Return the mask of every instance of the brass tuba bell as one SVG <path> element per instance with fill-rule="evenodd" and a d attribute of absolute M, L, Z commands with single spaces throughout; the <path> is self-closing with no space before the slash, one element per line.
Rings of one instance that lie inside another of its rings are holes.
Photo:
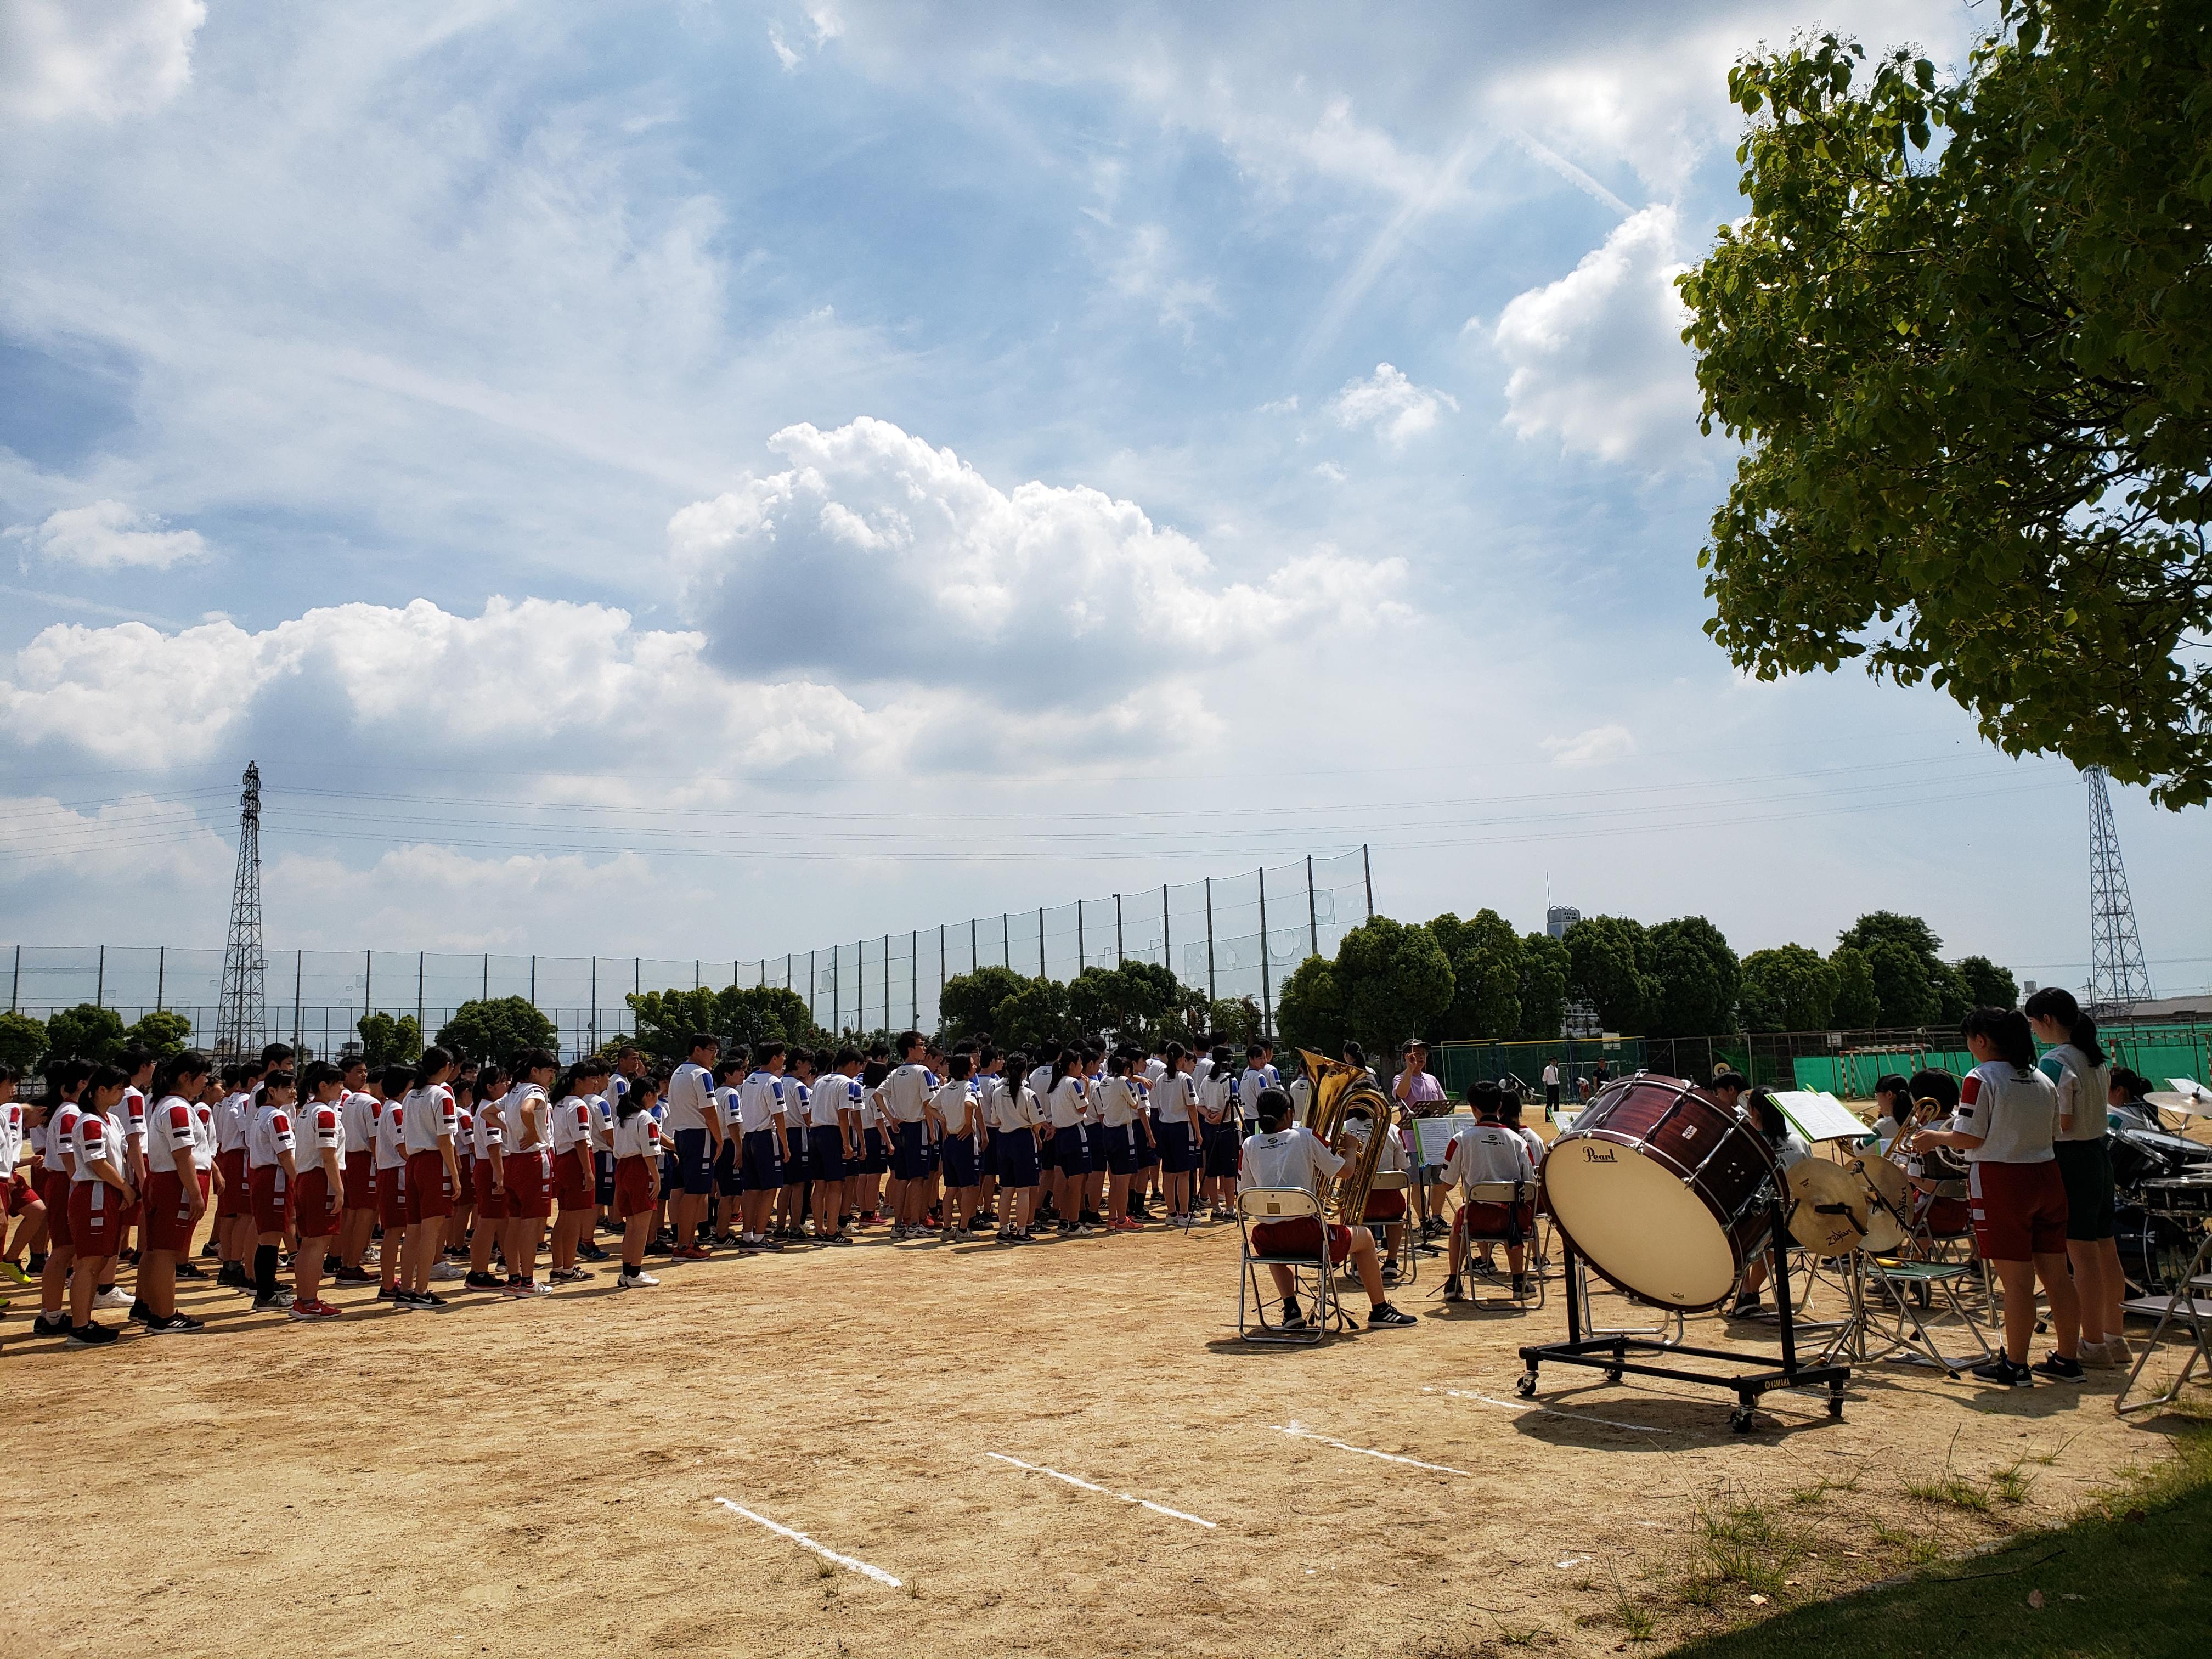
<path fill-rule="evenodd" d="M 1362 1225 L 1370 1192 L 1382 1156 L 1386 1139 L 1395 1132 L 1395 1104 L 1365 1069 L 1302 1048 L 1298 1051 L 1313 1081 L 1314 1091 L 1307 1127 L 1345 1163 L 1336 1177 L 1321 1182 L 1318 1194 L 1325 1213 L 1341 1225 Z M 1368 1108 L 1372 1124 L 1364 1139 L 1346 1128 L 1352 1109 L 1360 1105 Z"/>

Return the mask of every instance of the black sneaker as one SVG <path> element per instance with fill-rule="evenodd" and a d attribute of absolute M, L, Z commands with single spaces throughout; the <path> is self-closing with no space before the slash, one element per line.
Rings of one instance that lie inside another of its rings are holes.
<path fill-rule="evenodd" d="M 1729 1318 L 1746 1318 L 1756 1316 L 1762 1310 L 1761 1297 L 1755 1294 L 1747 1294 L 1739 1297 L 1730 1310 Z"/>
<path fill-rule="evenodd" d="M 118 1337 L 118 1331 L 93 1322 L 82 1326 L 72 1327 L 68 1333 L 66 1346 L 73 1347 L 97 1346 L 114 1342 Z"/>
<path fill-rule="evenodd" d="M 374 1299 L 379 1302 L 395 1303 L 401 1302 L 407 1294 L 394 1285 L 380 1283 Z"/>
<path fill-rule="evenodd" d="M 1443 1299 L 1448 1303 L 1457 1303 L 1467 1299 L 1460 1279 L 1454 1277 L 1446 1279 L 1443 1287 Z"/>
<path fill-rule="evenodd" d="M 464 1289 L 498 1291 L 506 1281 L 489 1272 L 470 1272 L 463 1280 Z"/>
<path fill-rule="evenodd" d="M 145 1322 L 145 1331 L 150 1335 L 185 1334 L 201 1333 L 204 1328 L 204 1321 L 179 1313 L 173 1313 L 165 1318 L 153 1318 Z"/>
<path fill-rule="evenodd" d="M 2014 1388 L 2028 1388 L 2033 1385 L 2033 1373 L 2027 1364 L 2016 1364 L 2005 1356 L 2001 1356 L 1996 1360 L 1972 1368 L 1972 1375 L 1985 1382 Z"/>
<path fill-rule="evenodd" d="M 1303 1331 L 1308 1328 L 1308 1322 L 1301 1309 L 1295 1301 L 1286 1301 L 1283 1306 L 1282 1316 L 1279 1328 L 1287 1331 Z"/>
<path fill-rule="evenodd" d="M 433 1310 L 447 1306 L 447 1298 L 436 1293 L 426 1292 L 416 1293 L 413 1304 L 420 1308 Z"/>
<path fill-rule="evenodd" d="M 203 1245 L 199 1254 L 203 1259 L 218 1259 L 221 1255 L 221 1243 L 219 1240 L 212 1237 Z"/>
<path fill-rule="evenodd" d="M 290 1293 L 279 1291 L 273 1295 L 265 1297 L 257 1294 L 252 1304 L 253 1311 L 287 1311 L 292 1305 L 294 1298 Z"/>
<path fill-rule="evenodd" d="M 176 1277 L 181 1279 L 199 1280 L 205 1279 L 208 1276 L 204 1270 L 188 1259 L 178 1262 L 173 1270 Z"/>
<path fill-rule="evenodd" d="M 125 1316 L 125 1322 L 143 1322 L 153 1318 L 152 1310 L 141 1297 L 135 1296 Z"/>
<path fill-rule="evenodd" d="M 2069 1358 L 2053 1352 L 2031 1368 L 2036 1375 L 2055 1381 L 2078 1384 L 2087 1381 L 2084 1370 L 2077 1358 Z"/>
<path fill-rule="evenodd" d="M 1402 1312 L 1386 1302 L 1371 1308 L 1368 1328 L 1384 1328 L 1409 1327 L 1419 1323 L 1418 1316 Z"/>
<path fill-rule="evenodd" d="M 1534 1289 L 1533 1281 L 1529 1275 L 1522 1273 L 1513 1275 L 1510 1286 L 1510 1294 L 1516 1298 L 1525 1297 L 1534 1294 Z"/>
<path fill-rule="evenodd" d="M 579 1247 L 578 1255 L 580 1259 L 597 1262 L 605 1261 L 614 1259 L 610 1252 L 593 1244 L 585 1244 Z"/>
<path fill-rule="evenodd" d="M 379 1282 L 377 1276 L 363 1268 L 356 1268 L 340 1265 L 333 1274 L 333 1282 L 337 1284 L 353 1285 L 375 1284 Z"/>
<path fill-rule="evenodd" d="M 67 1337 L 71 1328 L 68 1315 L 58 1314 L 50 1316 L 42 1313 L 34 1318 L 32 1331 L 34 1336 Z"/>

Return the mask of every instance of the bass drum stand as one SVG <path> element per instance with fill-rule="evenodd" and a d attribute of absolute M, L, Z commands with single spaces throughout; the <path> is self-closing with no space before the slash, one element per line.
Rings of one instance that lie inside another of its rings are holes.
<path fill-rule="evenodd" d="M 1547 1362 L 1601 1370 L 1608 1382 L 1618 1382 L 1627 1374 L 1731 1389 L 1738 1400 L 1729 1421 L 1734 1432 L 1750 1432 L 1757 1403 L 1769 1390 L 1826 1387 L 1829 1419 L 1840 1420 L 1850 1366 L 1824 1358 L 1806 1364 L 1798 1357 L 1784 1207 L 1778 1194 L 1773 1200 L 1768 1251 L 1778 1305 L 1782 1353 L 1780 1368 L 1736 1371 L 1692 1370 L 1631 1358 L 1633 1354 L 1742 1364 L 1747 1356 L 1737 1352 L 1690 1346 L 1627 1331 L 1589 1331 L 1588 1290 L 1577 1251 L 1564 1231 L 1557 1232 L 1565 1255 L 1568 1337 L 1565 1342 L 1525 1346 L 1518 1351 L 1528 1369 L 1515 1386 L 1520 1398 L 1535 1397 L 1540 1365 Z"/>

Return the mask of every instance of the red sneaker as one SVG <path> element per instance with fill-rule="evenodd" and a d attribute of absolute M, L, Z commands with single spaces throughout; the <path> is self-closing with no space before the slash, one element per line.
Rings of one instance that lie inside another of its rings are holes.
<path fill-rule="evenodd" d="M 711 1259 L 713 1252 L 707 1248 L 695 1244 L 678 1248 L 672 1251 L 672 1260 L 698 1261 Z"/>

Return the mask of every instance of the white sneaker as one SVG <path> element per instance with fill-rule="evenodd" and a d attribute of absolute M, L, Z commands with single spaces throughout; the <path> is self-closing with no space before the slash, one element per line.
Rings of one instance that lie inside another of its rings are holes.
<path fill-rule="evenodd" d="M 617 1287 L 622 1289 L 657 1286 L 659 1282 L 657 1277 L 641 1272 L 635 1274 L 623 1273 L 617 1277 Z"/>
<path fill-rule="evenodd" d="M 97 1294 L 92 1305 L 98 1310 L 127 1309 L 133 1304 L 134 1297 L 116 1285 Z"/>

